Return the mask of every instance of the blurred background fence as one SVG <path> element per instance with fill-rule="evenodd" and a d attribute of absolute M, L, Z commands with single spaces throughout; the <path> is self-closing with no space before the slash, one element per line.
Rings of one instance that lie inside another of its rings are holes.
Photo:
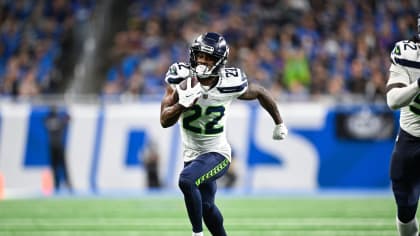
<path fill-rule="evenodd" d="M 280 190 L 355 189 L 389 189 L 388 166 L 393 140 L 396 133 L 398 114 L 386 108 L 384 94 L 389 64 L 389 54 L 396 41 L 412 37 L 416 31 L 416 16 L 420 8 L 418 0 L 386 1 L 287 0 L 237 1 L 199 1 L 177 0 L 144 1 L 132 0 L 118 1 L 72 0 L 2 0 L 0 6 L 0 179 L 7 194 L 40 191 L 49 167 L 48 135 L 43 121 L 52 107 L 58 107 L 61 113 L 67 112 L 71 118 L 64 143 L 70 176 L 76 191 L 142 190 L 148 188 L 147 180 L 149 163 L 145 157 L 157 150 L 159 187 L 170 189 L 176 187 L 176 174 L 181 165 L 178 128 L 162 129 L 159 124 L 159 101 L 163 94 L 164 86 L 163 76 L 174 61 L 188 61 L 188 46 L 197 35 L 206 31 L 214 31 L 225 35 L 231 49 L 228 65 L 242 67 L 251 82 L 265 85 L 277 100 L 291 132 L 289 139 L 281 143 L 270 141 L 272 124 L 265 113 L 256 108 L 254 104 L 235 104 L 230 119 L 229 136 L 235 152 L 233 185 L 227 185 L 239 191 L 252 191 L 258 189 Z"/>
<path fill-rule="evenodd" d="M 230 184 L 221 186 L 240 192 L 269 191 L 275 192 L 288 191 L 310 192 L 320 190 L 376 190 L 385 191 L 389 189 L 388 167 L 390 155 L 396 131 L 398 114 L 390 111 L 383 106 L 360 104 L 345 105 L 303 102 L 279 103 L 290 132 L 287 140 L 277 142 L 271 139 L 273 124 L 267 113 L 254 104 L 233 104 L 228 123 L 228 137 L 234 149 L 234 159 L 232 167 Z M 162 129 L 159 122 L 159 102 L 136 101 L 121 103 L 73 103 L 61 108 L 60 112 L 67 112 L 71 118 L 65 141 L 66 159 L 73 190 L 81 193 L 136 192 L 147 190 L 149 187 L 173 190 L 177 188 L 177 176 L 182 166 L 181 145 L 178 127 Z M 30 105 L 26 103 L 1 102 L 0 171 L 3 176 L 5 191 L 10 196 L 31 193 L 51 192 L 51 189 L 45 189 L 46 174 L 50 169 L 49 139 L 44 120 L 51 108 L 43 105 Z M 148 160 L 152 151 L 156 151 L 155 162 L 159 185 L 148 185 L 153 179 L 148 178 L 149 165 Z"/>

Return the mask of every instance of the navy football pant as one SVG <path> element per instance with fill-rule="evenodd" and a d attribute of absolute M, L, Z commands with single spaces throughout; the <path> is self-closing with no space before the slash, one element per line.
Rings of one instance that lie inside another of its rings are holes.
<path fill-rule="evenodd" d="M 179 186 L 184 195 L 184 198 L 188 214 L 192 227 L 193 232 L 203 232 L 202 219 L 213 236 L 225 236 L 226 234 L 223 224 L 223 217 L 219 210 L 215 204 L 215 196 L 217 188 L 216 183 L 216 179 L 217 179 L 225 174 L 230 164 L 227 158 L 218 153 L 212 152 L 201 155 L 192 161 L 184 164 L 184 168 L 181 173 L 179 179 Z"/>
<path fill-rule="evenodd" d="M 390 171 L 390 174 L 392 182 L 392 188 L 397 206 L 397 214 L 400 221 L 406 223 L 410 221 L 415 217 L 420 193 L 420 138 L 412 136 L 403 130 L 400 130 L 392 155 Z"/>

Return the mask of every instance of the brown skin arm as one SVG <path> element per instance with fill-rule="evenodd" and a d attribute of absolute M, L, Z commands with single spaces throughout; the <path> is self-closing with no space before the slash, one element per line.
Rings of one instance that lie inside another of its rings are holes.
<path fill-rule="evenodd" d="M 238 97 L 238 99 L 243 100 L 253 100 L 258 99 L 259 102 L 262 107 L 269 113 L 273 120 L 276 125 L 277 125 L 283 122 L 275 100 L 274 99 L 271 95 L 269 91 L 268 91 L 263 87 L 259 85 L 255 84 L 249 84 L 247 91 L 245 93 Z"/>
<path fill-rule="evenodd" d="M 161 102 L 160 122 L 162 127 L 165 128 L 173 126 L 178 120 L 182 113 L 186 108 L 179 104 L 178 101 L 178 95 L 176 91 L 172 87 L 168 86 L 166 86 L 166 88 L 164 96 Z"/>

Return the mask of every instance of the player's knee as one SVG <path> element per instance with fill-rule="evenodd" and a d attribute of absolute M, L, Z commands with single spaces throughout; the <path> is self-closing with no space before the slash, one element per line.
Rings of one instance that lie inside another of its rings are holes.
<path fill-rule="evenodd" d="M 414 206 L 398 206 L 398 219 L 403 223 L 407 223 L 414 219 L 415 215 L 416 215 L 417 205 L 412 205 Z"/>
<path fill-rule="evenodd" d="M 214 205 L 208 202 L 203 202 L 202 205 L 203 212 L 210 212 L 212 210 L 213 206 Z"/>
<path fill-rule="evenodd" d="M 210 216 L 216 221 L 223 222 L 223 218 L 220 212 L 214 203 L 208 202 L 203 202 L 202 205 L 203 212 L 203 216 Z"/>
<path fill-rule="evenodd" d="M 188 191 L 189 191 L 195 187 L 195 185 L 194 181 L 190 180 L 191 179 L 186 178 L 181 175 L 179 179 L 178 185 L 179 187 L 183 192 Z"/>

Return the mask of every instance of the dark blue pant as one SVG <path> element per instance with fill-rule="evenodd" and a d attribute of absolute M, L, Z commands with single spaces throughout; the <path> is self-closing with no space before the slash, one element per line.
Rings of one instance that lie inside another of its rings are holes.
<path fill-rule="evenodd" d="M 219 210 L 215 204 L 215 195 L 217 190 L 216 179 L 217 179 L 225 174 L 230 164 L 227 158 L 218 153 L 213 152 L 202 155 L 190 162 L 184 164 L 184 168 L 180 175 L 179 182 L 179 186 L 183 193 L 188 214 L 192 227 L 193 232 L 203 232 L 202 219 L 213 236 L 225 236 L 226 234 L 223 224 L 223 217 Z"/>
<path fill-rule="evenodd" d="M 397 205 L 398 217 L 402 222 L 406 223 L 410 221 L 415 217 L 420 193 L 420 138 L 412 136 L 403 130 L 400 130 L 399 135 L 392 154 L 390 173 L 392 184 L 392 188 Z"/>

